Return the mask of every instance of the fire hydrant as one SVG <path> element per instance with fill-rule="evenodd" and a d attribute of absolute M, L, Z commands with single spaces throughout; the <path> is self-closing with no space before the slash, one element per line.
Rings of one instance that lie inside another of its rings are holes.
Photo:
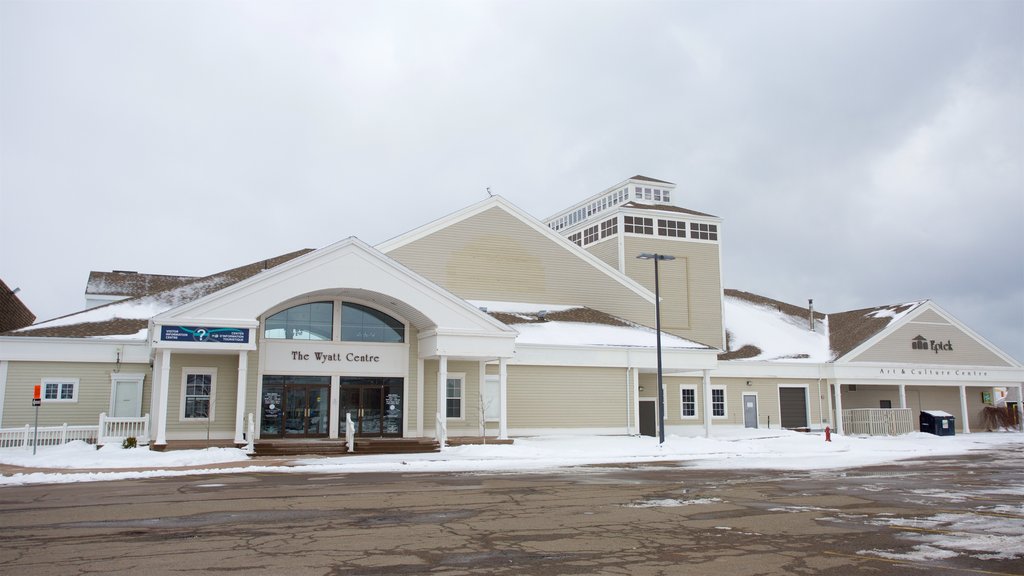
<path fill-rule="evenodd" d="M 825 441 L 827 442 L 831 442 L 831 428 L 827 426 L 824 430 L 825 434 Z"/>

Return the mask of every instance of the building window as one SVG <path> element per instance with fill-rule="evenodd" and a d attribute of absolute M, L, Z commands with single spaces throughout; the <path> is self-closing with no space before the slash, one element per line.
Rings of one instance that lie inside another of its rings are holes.
<path fill-rule="evenodd" d="M 680 388 L 681 404 L 681 409 L 680 414 L 683 419 L 693 418 L 697 418 L 696 388 L 691 386 L 683 386 Z"/>
<path fill-rule="evenodd" d="M 681 238 L 686 238 L 686 223 L 672 220 L 664 220 L 658 219 L 658 235 L 661 236 Z"/>
<path fill-rule="evenodd" d="M 456 419 L 464 419 L 464 375 L 458 374 L 449 374 L 447 378 L 446 391 L 446 417 Z"/>
<path fill-rule="evenodd" d="M 47 403 L 56 402 L 61 402 L 72 403 L 77 402 L 78 398 L 79 380 L 70 378 L 60 379 L 52 378 L 44 378 L 42 381 L 42 401 Z"/>
<path fill-rule="evenodd" d="M 601 238 L 605 238 L 609 236 L 613 235 L 617 233 L 617 218 L 613 218 L 600 223 L 600 234 Z"/>
<path fill-rule="evenodd" d="M 710 240 L 716 241 L 718 238 L 717 225 L 704 223 L 690 222 L 690 237 L 695 239 Z"/>
<path fill-rule="evenodd" d="M 308 304 L 298 305 L 275 314 L 266 319 L 265 324 L 264 337 L 268 339 L 325 340 L 332 340 L 333 312 L 333 302 L 317 302 Z"/>
<path fill-rule="evenodd" d="M 568 237 L 570 241 L 580 246 L 583 246 L 582 234 L 581 232 L 577 232 L 572 234 Z"/>
<path fill-rule="evenodd" d="M 880 405 L 880 409 L 892 409 L 892 401 L 890 400 L 881 400 L 879 401 Z"/>
<path fill-rule="evenodd" d="M 599 225 L 594 225 L 584 230 L 583 239 L 584 245 L 589 244 L 595 242 L 599 239 Z"/>
<path fill-rule="evenodd" d="M 369 307 L 353 303 L 345 302 L 342 306 L 341 331 L 341 341 L 404 343 L 405 325 L 400 321 L 382 312 Z"/>
<path fill-rule="evenodd" d="M 726 407 L 726 392 L 724 387 L 717 387 L 711 389 L 712 395 L 712 417 L 717 418 L 724 418 L 727 416 Z"/>
<path fill-rule="evenodd" d="M 663 190 L 662 193 L 662 199 L 665 203 L 670 202 L 670 192 L 667 190 Z"/>
<path fill-rule="evenodd" d="M 180 420 L 213 420 L 215 402 L 216 368 L 182 368 L 182 383 Z"/>
<path fill-rule="evenodd" d="M 624 228 L 624 232 L 628 233 L 654 235 L 653 219 L 633 216 L 623 216 Z"/>

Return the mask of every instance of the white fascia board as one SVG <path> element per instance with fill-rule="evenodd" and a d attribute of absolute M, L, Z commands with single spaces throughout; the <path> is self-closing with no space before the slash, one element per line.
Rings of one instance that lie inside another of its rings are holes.
<path fill-rule="evenodd" d="M 790 378 L 809 379 L 826 378 L 827 374 L 824 365 L 819 363 L 793 363 L 752 361 L 748 362 L 736 361 L 724 361 L 719 363 L 718 368 L 712 372 L 712 377 L 727 378 Z"/>
<path fill-rule="evenodd" d="M 560 346 L 529 344 L 517 344 L 515 358 L 508 363 L 519 365 L 607 367 L 637 368 L 654 370 L 657 366 L 657 350 L 636 347 L 588 346 Z M 663 350 L 662 359 L 663 371 L 679 371 L 713 369 L 718 365 L 717 356 L 718 351 L 701 349 L 689 350 Z"/>
<path fill-rule="evenodd" d="M 259 324 L 258 320 L 231 318 L 221 318 L 210 317 L 206 318 L 192 318 L 154 319 L 154 326 L 190 326 L 213 327 L 238 328 L 248 328 L 253 329 L 258 328 Z"/>
<path fill-rule="evenodd" d="M 36 337 L 0 337 L 0 360 L 21 361 L 72 362 L 116 362 L 119 353 L 122 363 L 149 363 L 149 348 L 146 342 L 137 340 L 90 339 Z"/>
<path fill-rule="evenodd" d="M 537 219 L 531 216 L 500 196 L 494 196 L 409 232 L 377 245 L 376 249 L 385 254 L 427 236 L 456 223 L 494 207 L 499 207 L 574 255 L 629 289 L 648 302 L 654 304 L 655 294 L 636 281 L 621 273 L 598 258 L 561 235 L 553 231 Z"/>
<path fill-rule="evenodd" d="M 829 377 L 840 383 L 846 384 L 881 385 L 893 385 L 906 384 L 928 386 L 943 386 L 1017 384 L 1024 382 L 1024 368 L 1015 367 L 967 366 L 887 363 L 850 363 L 842 365 L 835 365 Z"/>
<path fill-rule="evenodd" d="M 418 358 L 430 358 L 440 356 L 463 358 L 512 358 L 515 353 L 515 334 L 475 333 L 454 333 L 429 331 L 418 336 Z"/>

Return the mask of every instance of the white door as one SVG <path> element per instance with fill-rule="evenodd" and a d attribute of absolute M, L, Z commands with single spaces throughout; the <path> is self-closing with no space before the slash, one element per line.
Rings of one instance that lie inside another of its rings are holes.
<path fill-rule="evenodd" d="M 141 380 L 136 379 L 124 380 L 115 379 L 113 382 L 113 394 L 111 412 L 111 417 L 141 417 L 141 406 L 142 384 Z"/>
<path fill-rule="evenodd" d="M 744 424 L 746 428 L 758 428 L 758 421 L 757 398 L 756 394 L 744 394 L 742 397 L 744 408 Z"/>

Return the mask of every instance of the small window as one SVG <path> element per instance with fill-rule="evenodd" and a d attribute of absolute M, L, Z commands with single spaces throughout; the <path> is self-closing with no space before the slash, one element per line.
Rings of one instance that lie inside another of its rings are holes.
<path fill-rule="evenodd" d="M 447 379 L 446 392 L 446 418 L 462 419 L 464 411 L 463 409 L 464 401 L 464 375 L 449 375 Z"/>
<path fill-rule="evenodd" d="M 686 223 L 672 220 L 664 220 L 658 219 L 658 235 L 661 236 L 682 238 L 686 238 Z"/>
<path fill-rule="evenodd" d="M 690 237 L 694 239 L 709 240 L 717 241 L 718 237 L 717 230 L 717 225 L 713 224 L 690 222 Z"/>
<path fill-rule="evenodd" d="M 216 379 L 216 368 L 182 368 L 182 382 L 180 419 L 184 421 L 194 420 L 213 421 Z"/>
<path fill-rule="evenodd" d="M 624 228 L 624 232 L 628 233 L 653 235 L 654 233 L 653 219 L 633 216 L 623 216 Z"/>
<path fill-rule="evenodd" d="M 572 233 L 568 238 L 570 241 L 580 246 L 584 245 L 583 244 L 582 234 L 581 232 Z"/>
<path fill-rule="evenodd" d="M 712 388 L 712 416 L 715 418 L 723 418 L 727 416 L 726 407 L 726 393 L 724 388 L 718 387 L 720 388 Z"/>
<path fill-rule="evenodd" d="M 590 244 L 597 241 L 599 238 L 599 225 L 594 225 L 585 229 L 583 237 L 583 241 L 584 245 Z"/>
<path fill-rule="evenodd" d="M 79 383 L 79 379 L 68 379 L 44 378 L 42 381 L 42 401 L 47 403 L 56 402 L 61 402 L 72 403 L 77 402 Z"/>
<path fill-rule="evenodd" d="M 890 400 L 880 400 L 880 408 L 883 409 L 891 409 L 892 407 L 892 401 Z"/>
<path fill-rule="evenodd" d="M 617 233 L 617 218 L 613 218 L 600 223 L 601 232 L 600 234 L 601 238 L 605 238 L 609 236 L 613 235 Z"/>
<path fill-rule="evenodd" d="M 696 418 L 697 414 L 696 393 L 695 387 L 684 387 L 686 386 L 680 388 L 681 398 L 681 417 L 685 419 L 690 418 Z"/>

